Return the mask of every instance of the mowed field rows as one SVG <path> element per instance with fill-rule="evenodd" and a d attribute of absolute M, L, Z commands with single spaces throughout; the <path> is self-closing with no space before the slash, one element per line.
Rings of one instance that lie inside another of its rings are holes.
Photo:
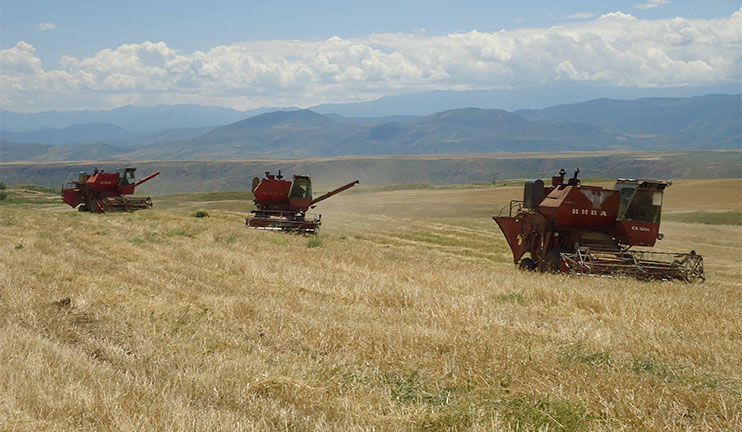
<path fill-rule="evenodd" d="M 545 430 L 584 431 L 617 430 L 742 430 L 742 204 L 742 180 L 680 180 L 667 190 L 659 251 L 696 251 L 704 256 L 708 281 L 694 285 L 612 278 L 586 278 L 519 272 L 491 215 L 522 195 L 521 187 L 483 185 L 370 189 L 344 193 L 320 204 L 323 231 L 317 238 L 245 229 L 243 220 L 251 205 L 245 194 L 235 193 L 153 197 L 156 209 L 128 214 L 98 215 L 78 212 L 60 204 L 11 204 L 0 208 L 0 430 Z M 192 217 L 195 209 L 206 209 L 210 217 Z"/>

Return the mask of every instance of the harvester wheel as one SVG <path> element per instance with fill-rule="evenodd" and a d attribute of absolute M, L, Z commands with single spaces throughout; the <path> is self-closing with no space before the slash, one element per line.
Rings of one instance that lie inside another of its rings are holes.
<path fill-rule="evenodd" d="M 559 273 L 560 271 L 561 256 L 562 250 L 559 248 L 553 248 L 547 252 L 544 261 L 542 269 L 544 272 L 555 273 Z"/>
<path fill-rule="evenodd" d="M 79 213 L 80 212 L 85 212 L 89 210 L 85 204 L 81 204 L 78 208 Z"/>
<path fill-rule="evenodd" d="M 519 265 L 519 269 L 522 270 L 529 270 L 529 271 L 533 270 L 537 267 L 536 266 L 534 262 L 531 258 L 524 258 L 520 261 Z"/>

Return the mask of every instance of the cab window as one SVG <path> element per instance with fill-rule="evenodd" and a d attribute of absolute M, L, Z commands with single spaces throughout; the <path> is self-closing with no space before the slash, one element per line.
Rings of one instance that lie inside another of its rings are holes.
<path fill-rule="evenodd" d="M 642 222 L 659 223 L 660 219 L 662 202 L 662 191 L 637 189 L 633 194 L 622 218 L 624 220 L 628 220 Z M 621 204 L 623 205 L 624 194 L 623 189 L 621 197 Z"/>
<path fill-rule="evenodd" d="M 312 198 L 311 183 L 308 179 L 296 179 L 293 183 L 290 193 L 290 197 L 295 198 L 301 198 L 310 199 Z"/>
<path fill-rule="evenodd" d="M 618 214 L 619 215 L 618 219 L 624 219 L 624 215 L 633 196 L 636 189 L 632 188 L 622 188 L 620 191 L 620 196 Z"/>
<path fill-rule="evenodd" d="M 122 185 L 126 185 L 135 184 L 134 173 L 133 171 L 124 171 L 119 174 L 119 183 Z"/>

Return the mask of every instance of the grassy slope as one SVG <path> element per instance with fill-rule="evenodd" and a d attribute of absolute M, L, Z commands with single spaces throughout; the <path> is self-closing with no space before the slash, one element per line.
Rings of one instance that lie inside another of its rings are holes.
<path fill-rule="evenodd" d="M 315 182 L 341 184 L 357 179 L 364 185 L 415 184 L 425 183 L 438 184 L 488 182 L 517 178 L 548 177 L 565 167 L 570 175 L 577 166 L 582 170 L 582 177 L 598 176 L 615 178 L 619 176 L 669 179 L 714 177 L 721 178 L 741 177 L 742 151 L 731 150 L 702 152 L 621 152 L 521 153 L 481 155 L 445 155 L 381 156 L 276 160 L 100 162 L 0 163 L 0 180 L 7 184 L 31 183 L 54 187 L 75 179 L 79 171 L 91 172 L 94 166 L 110 171 L 123 166 L 136 166 L 138 178 L 159 170 L 161 175 L 137 189 L 144 194 L 162 194 L 246 190 L 250 188 L 254 176 L 262 176 L 265 170 L 275 172 L 281 169 L 286 176 L 294 173 L 311 175 Z"/>
<path fill-rule="evenodd" d="M 490 216 L 521 192 L 519 187 L 386 189 L 344 194 L 322 203 L 323 228 L 318 247 L 309 247 L 309 238 L 243 229 L 243 216 L 249 206 L 240 195 L 159 197 L 152 212 L 101 215 L 81 214 L 58 204 L 0 206 L 0 359 L 0 429 L 37 430 L 80 429 L 315 430 L 520 429 L 579 430 L 734 430 L 742 427 L 742 327 L 738 317 L 742 315 L 742 226 L 663 223 L 661 249 L 684 251 L 693 248 L 704 255 L 708 279 L 705 284 L 649 283 L 618 279 L 574 278 L 517 272 L 512 266 L 509 251 Z M 705 211 L 741 212 L 740 180 L 679 181 L 666 192 L 666 214 Z M 212 217 L 199 219 L 189 215 L 196 208 L 206 208 Z"/>
<path fill-rule="evenodd" d="M 0 205 L 25 204 L 48 204 L 61 202 L 60 189 L 49 188 L 36 185 L 22 185 L 12 185 L 5 190 L 6 198 L 0 200 Z"/>

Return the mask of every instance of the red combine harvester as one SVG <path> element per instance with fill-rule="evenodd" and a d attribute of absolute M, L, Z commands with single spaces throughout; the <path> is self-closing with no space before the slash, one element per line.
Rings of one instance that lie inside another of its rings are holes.
<path fill-rule="evenodd" d="M 129 211 L 152 208 L 152 202 L 150 197 L 135 197 L 125 198 L 124 195 L 130 195 L 134 193 L 136 187 L 160 174 L 159 171 L 152 174 L 135 183 L 134 173 L 137 168 L 128 168 L 120 169 L 113 173 L 107 173 L 96 168 L 90 176 L 85 172 L 79 172 L 78 181 L 69 182 L 63 186 L 61 192 L 63 201 L 74 208 L 80 205 L 77 210 L 101 213 L 113 211 Z"/>
<path fill-rule="evenodd" d="M 256 207 L 246 219 L 246 226 L 252 228 L 316 234 L 321 223 L 320 217 L 310 216 L 306 212 L 320 202 L 330 197 L 346 190 L 359 183 L 358 179 L 354 181 L 314 199 L 312 197 L 311 180 L 309 176 L 293 175 L 293 181 L 283 180 L 280 170 L 276 176 L 266 172 L 266 178 L 260 180 L 257 176 L 253 180 L 253 193 L 255 197 L 254 202 Z"/>
<path fill-rule="evenodd" d="M 670 253 L 630 250 L 632 246 L 652 247 L 663 236 L 659 231 L 663 192 L 672 182 L 651 180 L 618 179 L 613 189 L 582 185 L 578 178 L 579 168 L 573 177 L 565 180 L 565 171 L 561 170 L 558 176 L 552 177 L 551 186 L 545 186 L 543 180 L 527 181 L 524 188 L 524 199 L 511 201 L 508 216 L 493 217 L 501 229 L 512 251 L 514 261 L 521 269 L 568 273 L 575 275 L 624 275 L 646 280 L 677 280 L 692 282 L 705 280 L 702 257 L 693 251 L 689 253 Z"/>

